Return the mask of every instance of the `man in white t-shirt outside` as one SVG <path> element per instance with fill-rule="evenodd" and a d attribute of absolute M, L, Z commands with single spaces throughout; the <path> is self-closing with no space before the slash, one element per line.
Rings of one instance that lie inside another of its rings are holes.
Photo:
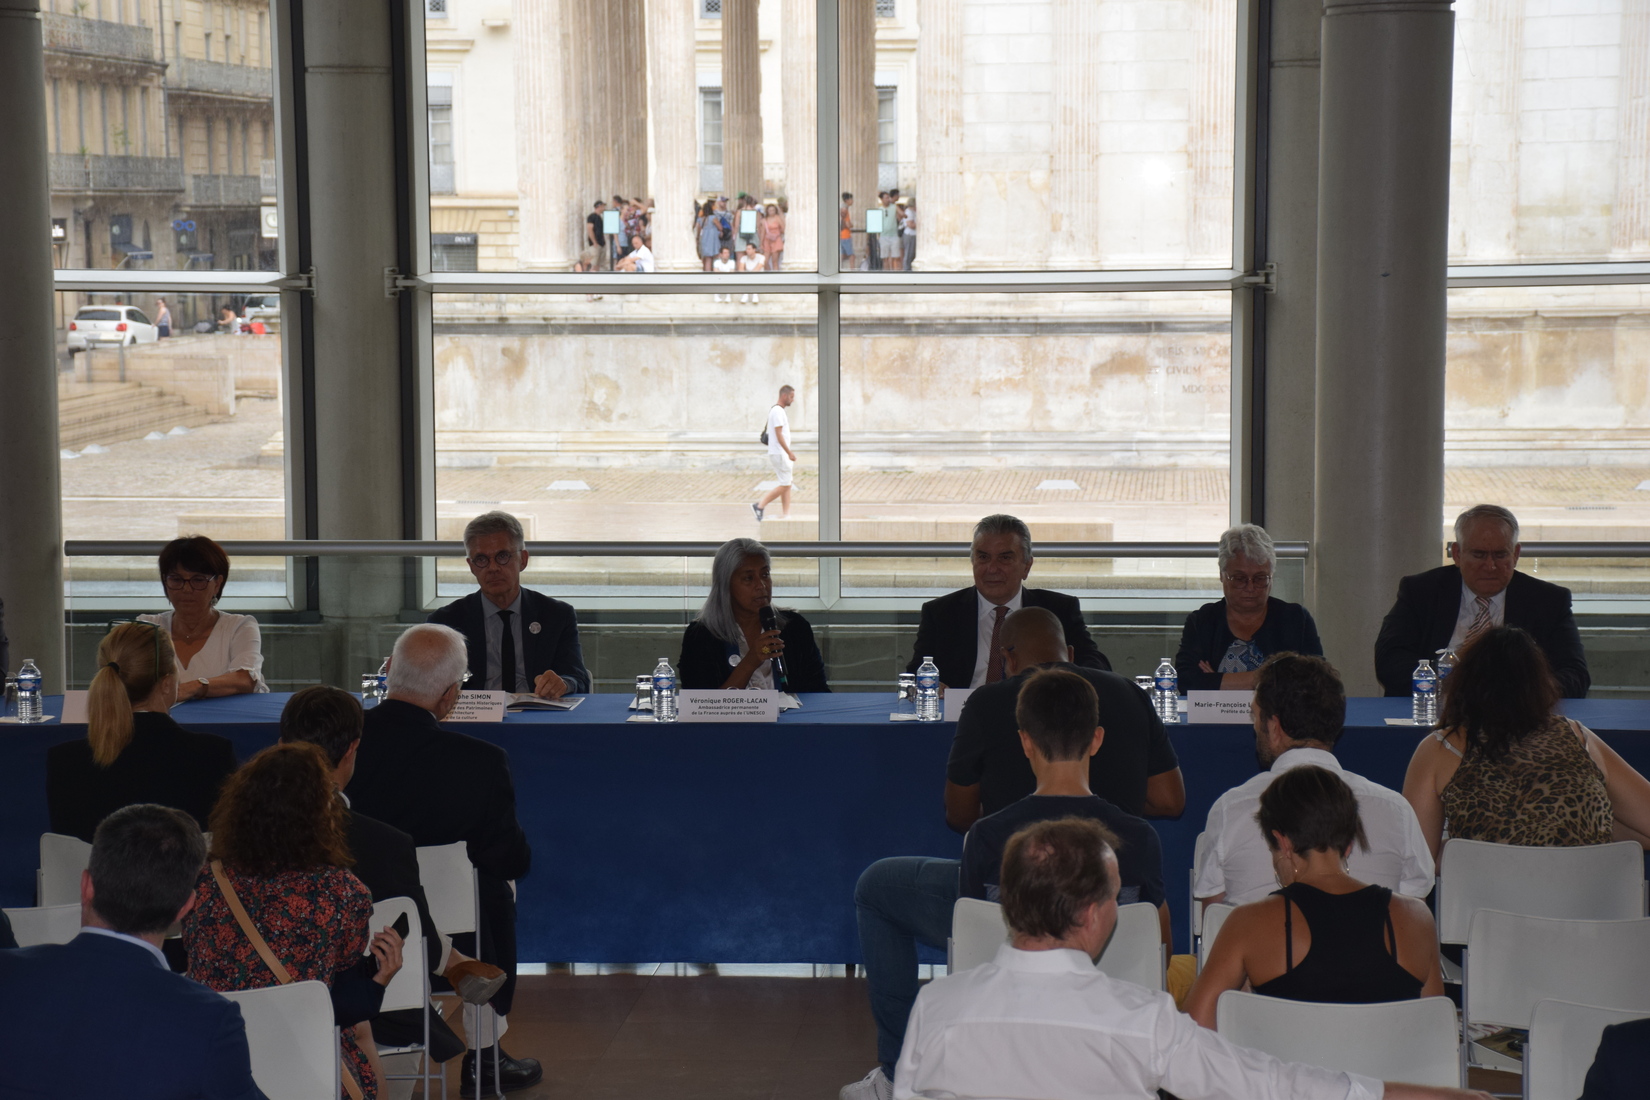
<path fill-rule="evenodd" d="M 794 387 L 785 384 L 780 390 L 775 404 L 770 408 L 766 425 L 768 458 L 776 474 L 777 485 L 751 506 L 758 523 L 764 519 L 765 508 L 777 498 L 781 501 L 783 510 L 780 519 L 788 519 L 790 515 L 792 492 L 792 475 L 796 456 L 791 447 L 790 428 L 786 410 L 794 401 Z"/>

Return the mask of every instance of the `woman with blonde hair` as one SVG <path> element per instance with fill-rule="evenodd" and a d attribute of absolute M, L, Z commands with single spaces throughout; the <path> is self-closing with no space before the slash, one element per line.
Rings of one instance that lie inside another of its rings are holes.
<path fill-rule="evenodd" d="M 150 622 L 136 621 L 115 625 L 98 645 L 97 670 L 88 693 L 87 737 L 53 746 L 47 753 L 47 799 L 51 830 L 90 841 L 97 826 L 111 812 L 130 804 L 155 803 L 188 812 L 204 830 L 222 784 L 237 766 L 233 746 L 225 737 L 188 731 L 174 723 L 168 712 L 177 694 L 177 664 L 168 631 Z"/>

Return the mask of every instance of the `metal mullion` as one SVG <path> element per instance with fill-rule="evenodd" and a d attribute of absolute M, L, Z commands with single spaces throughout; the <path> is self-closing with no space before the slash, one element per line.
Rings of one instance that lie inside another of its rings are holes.
<path fill-rule="evenodd" d="M 837 204 L 840 169 L 840 115 L 839 0 L 816 0 L 816 166 L 817 266 L 813 281 L 816 300 L 818 385 L 819 493 L 818 539 L 834 541 L 841 537 L 842 502 L 840 296 L 832 283 L 840 281 Z M 841 598 L 841 559 L 834 557 L 818 558 L 818 591 L 823 606 L 831 607 Z"/>
<path fill-rule="evenodd" d="M 1264 261 L 1264 210 L 1259 206 L 1266 201 L 1264 171 L 1264 119 L 1261 112 L 1269 44 L 1261 40 L 1261 30 L 1269 0 L 1238 0 L 1235 40 L 1230 44 L 1235 53 L 1232 263 L 1236 270 L 1253 271 Z M 1230 296 L 1229 523 L 1264 522 L 1264 396 L 1260 381 L 1264 373 L 1264 349 L 1259 342 L 1264 333 L 1265 293 L 1253 285 L 1234 288 Z"/>

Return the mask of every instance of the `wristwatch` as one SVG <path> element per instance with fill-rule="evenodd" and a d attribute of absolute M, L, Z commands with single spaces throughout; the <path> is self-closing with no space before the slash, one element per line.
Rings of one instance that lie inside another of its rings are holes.
<path fill-rule="evenodd" d="M 200 694 L 197 698 L 206 698 L 209 694 L 210 686 L 210 682 L 208 678 L 203 677 L 198 679 L 198 683 L 202 686 Z"/>

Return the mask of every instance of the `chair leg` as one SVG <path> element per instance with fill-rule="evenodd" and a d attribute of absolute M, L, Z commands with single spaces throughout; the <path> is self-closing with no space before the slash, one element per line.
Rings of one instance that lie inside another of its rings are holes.
<path fill-rule="evenodd" d="M 1469 952 L 1463 950 L 1461 967 L 1462 973 L 1460 1018 L 1460 1087 L 1464 1089 L 1468 1087 L 1469 1049 L 1469 1022 L 1468 981 Z"/>

